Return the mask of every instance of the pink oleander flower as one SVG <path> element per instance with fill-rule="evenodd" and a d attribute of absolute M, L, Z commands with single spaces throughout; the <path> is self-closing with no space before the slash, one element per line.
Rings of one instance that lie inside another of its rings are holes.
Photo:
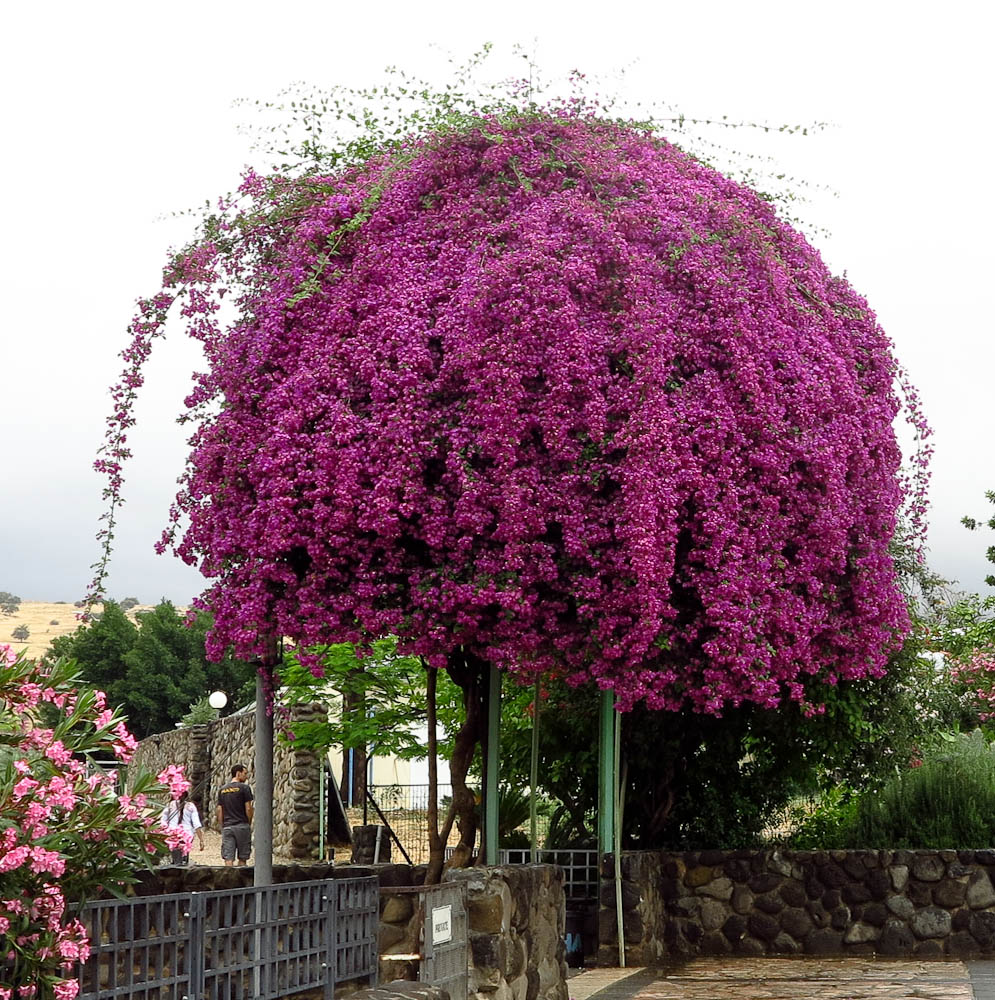
<path fill-rule="evenodd" d="M 163 835 L 168 847 L 173 850 L 182 850 L 185 854 L 189 854 L 192 846 L 193 836 L 189 831 L 181 827 L 162 827 Z"/>
<path fill-rule="evenodd" d="M 71 752 L 66 749 L 60 741 L 55 741 L 46 749 L 46 755 L 56 763 L 60 765 L 65 765 L 69 763 L 72 758 Z"/>
<path fill-rule="evenodd" d="M 129 763 L 138 745 L 137 741 L 127 729 L 123 722 L 119 722 L 114 728 L 111 740 L 111 744 L 117 757 L 124 763 Z"/>
<path fill-rule="evenodd" d="M 89 957 L 89 943 L 83 925 L 67 918 L 65 898 L 89 898 L 103 886 L 122 888 L 131 879 L 136 865 L 151 864 L 168 849 L 165 836 L 141 822 L 144 812 L 158 813 L 169 797 L 166 788 L 144 775 L 134 776 L 135 790 L 124 802 L 140 822 L 128 816 L 108 819 L 107 806 L 117 807 L 113 773 L 88 776 L 84 757 L 97 753 L 107 756 L 107 734 L 94 724 L 107 707 L 101 699 L 87 698 L 73 663 L 38 664 L 21 655 L 11 658 L 0 648 L 4 674 L 0 688 L 0 728 L 9 735 L 5 744 L 13 766 L 0 776 L 0 802 L 3 824 L 0 834 L 0 932 L 17 950 L 19 986 L 14 990 L 17 996 L 31 996 L 36 988 L 48 996 L 75 996 L 76 980 L 59 978 L 72 975 L 72 965 Z M 56 731 L 41 724 L 41 709 L 50 706 L 56 706 L 61 717 Z M 113 713 L 105 722 L 127 750 L 127 732 Z"/>
<path fill-rule="evenodd" d="M 173 798 L 177 798 L 185 792 L 190 790 L 191 784 L 185 776 L 182 766 L 170 765 L 158 774 L 157 779 L 159 783 L 165 785 L 169 788 L 170 794 Z"/>

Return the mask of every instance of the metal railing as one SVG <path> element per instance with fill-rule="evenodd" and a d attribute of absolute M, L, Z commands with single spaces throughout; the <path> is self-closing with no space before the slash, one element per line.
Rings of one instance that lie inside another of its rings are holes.
<path fill-rule="evenodd" d="M 80 969 L 80 1000 L 272 1000 L 304 991 L 321 991 L 325 1000 L 333 1000 L 336 982 L 365 978 L 375 985 L 377 973 L 379 892 L 376 877 L 280 884 L 276 885 L 93 902 L 84 907 L 81 916 L 91 940 L 91 957 Z"/>
<path fill-rule="evenodd" d="M 597 850 L 585 849 L 551 849 L 537 851 L 538 863 L 558 865 L 564 872 L 564 892 L 567 902 L 584 902 L 596 900 L 599 894 L 599 855 Z M 532 857 L 530 849 L 499 849 L 498 854 L 499 864 L 506 865 L 529 864 Z"/>

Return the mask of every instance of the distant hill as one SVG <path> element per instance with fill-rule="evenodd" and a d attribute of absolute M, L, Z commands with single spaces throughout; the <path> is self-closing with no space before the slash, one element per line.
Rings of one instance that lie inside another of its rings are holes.
<path fill-rule="evenodd" d="M 80 623 L 77 619 L 80 609 L 67 602 L 45 602 L 23 601 L 16 615 L 8 616 L 0 614 L 0 644 L 9 644 L 16 652 L 25 651 L 31 656 L 40 656 L 47 651 L 54 638 L 74 632 Z M 17 641 L 12 636 L 12 632 L 22 625 L 28 626 L 30 634 L 27 641 Z M 136 613 L 152 610 L 152 605 L 137 605 L 126 613 L 133 619 Z M 97 605 L 94 609 L 99 611 L 101 606 Z"/>

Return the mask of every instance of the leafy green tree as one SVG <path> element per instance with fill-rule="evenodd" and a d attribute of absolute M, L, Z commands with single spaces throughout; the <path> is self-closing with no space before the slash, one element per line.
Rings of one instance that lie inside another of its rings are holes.
<path fill-rule="evenodd" d="M 53 661 L 63 656 L 77 661 L 87 682 L 105 692 L 110 705 L 123 707 L 130 717 L 129 688 L 126 679 L 125 656 L 133 647 L 137 638 L 137 627 L 121 610 L 114 601 L 106 601 L 101 619 L 80 626 L 74 633 L 54 638 L 46 658 Z M 131 729 L 136 735 L 143 736 L 138 718 L 129 718 Z"/>
<path fill-rule="evenodd" d="M 193 616 L 188 624 L 169 601 L 163 601 L 151 611 L 139 614 L 137 624 L 132 622 L 116 602 L 107 601 L 101 619 L 82 626 L 70 635 L 54 639 L 51 656 L 70 656 L 78 662 L 88 682 L 106 691 L 110 703 L 123 706 L 133 731 L 139 738 L 171 729 L 206 692 L 217 689 L 226 691 L 234 704 L 251 699 L 254 682 L 253 666 L 226 656 L 216 664 L 208 661 L 205 654 L 205 638 L 212 617 L 203 611 Z"/>
<path fill-rule="evenodd" d="M 405 760 L 421 760 L 426 758 L 424 739 L 417 731 L 427 720 L 425 669 L 419 657 L 396 655 L 396 639 L 389 637 L 372 642 L 368 657 L 358 658 L 354 646 L 348 643 L 328 645 L 309 651 L 320 658 L 324 676 L 318 678 L 291 653 L 286 654 L 281 671 L 281 699 L 285 704 L 323 702 L 333 709 L 339 708 L 343 699 L 362 697 L 364 712 L 353 714 L 331 711 L 327 720 L 294 724 L 294 743 L 300 747 L 320 749 L 335 746 L 346 749 L 369 748 L 371 753 L 395 756 Z M 440 680 L 438 691 L 439 720 L 445 734 L 451 735 L 460 724 L 459 689 L 446 678 Z M 439 749 L 446 751 L 450 742 L 444 737 Z"/>
<path fill-rule="evenodd" d="M 969 516 L 962 517 L 962 523 L 971 530 L 976 530 L 984 525 L 990 529 L 995 530 L 995 515 L 993 515 L 985 521 L 981 521 Z M 995 563 L 995 545 L 987 547 L 986 555 L 989 562 Z M 995 504 L 995 491 L 986 491 L 986 498 L 990 503 Z M 995 574 L 986 577 L 986 583 L 990 586 L 995 587 Z"/>
<path fill-rule="evenodd" d="M 21 602 L 21 598 L 11 593 L 5 591 L 0 593 L 0 613 L 9 616 L 16 614 L 19 609 Z"/>
<path fill-rule="evenodd" d="M 990 847 L 995 835 L 995 748 L 979 729 L 969 733 L 949 734 L 946 740 L 920 760 L 894 774 L 881 788 L 868 789 L 845 803 L 832 803 L 830 808 L 813 816 L 795 838 L 800 846 L 815 846 L 813 833 L 818 833 L 821 848 L 868 848 L 951 849 Z"/>
<path fill-rule="evenodd" d="M 22 641 L 27 641 L 30 635 L 30 631 L 27 625 L 21 624 L 12 631 L 12 636 L 15 640 Z"/>
<path fill-rule="evenodd" d="M 204 696 L 191 704 L 187 713 L 181 718 L 180 722 L 183 727 L 188 727 L 200 724 L 210 723 L 219 717 L 219 710 L 212 707 L 209 702 L 208 697 Z"/>
<path fill-rule="evenodd" d="M 458 815 L 455 797 L 449 800 L 445 815 L 440 817 L 438 805 L 438 754 L 451 758 L 453 750 L 468 726 L 465 694 L 444 671 L 427 670 L 421 657 L 397 655 L 394 636 L 372 642 L 367 656 L 360 660 L 352 643 L 334 644 L 308 650 L 308 660 L 321 664 L 320 679 L 292 653 L 286 656 L 281 672 L 281 697 L 285 704 L 323 702 L 331 709 L 325 720 L 295 723 L 293 736 L 295 745 L 320 750 L 334 745 L 359 754 L 352 771 L 357 780 L 351 789 L 360 802 L 365 795 L 366 754 L 394 755 L 402 759 L 428 759 L 429 781 L 428 835 L 435 873 L 442 868 L 443 850 Z M 343 764 L 343 788 L 349 781 Z M 428 729 L 427 741 L 421 734 L 422 725 Z"/>

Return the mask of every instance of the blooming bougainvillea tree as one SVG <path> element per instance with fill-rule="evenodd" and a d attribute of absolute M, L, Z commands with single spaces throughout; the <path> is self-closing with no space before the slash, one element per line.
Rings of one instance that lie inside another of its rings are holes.
<path fill-rule="evenodd" d="M 900 500 L 894 359 L 868 305 L 756 196 L 659 139 L 627 127 L 569 114 L 482 120 L 458 134 L 423 140 L 343 174 L 296 181 L 248 175 L 241 191 L 256 209 L 215 219 L 215 236 L 178 261 L 172 278 L 210 363 L 187 404 L 202 416 L 176 514 L 190 522 L 174 539 L 178 553 L 216 580 L 204 599 L 217 616 L 212 645 L 250 655 L 269 631 L 308 643 L 391 633 L 435 667 L 460 649 L 526 675 L 555 666 L 617 692 L 621 703 L 718 711 L 723 704 L 801 698 L 806 676 L 831 681 L 879 672 L 907 624 L 888 549 Z M 227 330 L 215 323 L 218 295 L 235 277 L 241 280 L 240 318 Z M 142 354 L 170 295 L 149 302 L 128 358 Z"/>
<path fill-rule="evenodd" d="M 79 989 L 72 969 L 89 955 L 88 935 L 76 915 L 78 905 L 102 891 L 117 892 L 172 848 L 190 848 L 184 831 L 160 828 L 155 800 L 160 803 L 190 787 L 179 768 L 170 767 L 156 779 L 147 774 L 136 777 L 130 795 L 117 794 L 116 771 L 106 769 L 110 761 L 128 762 L 136 744 L 119 714 L 106 707 L 102 693 L 81 685 L 75 666 L 67 660 L 41 665 L 0 645 L 0 998 L 35 997 L 41 1000 L 72 998 Z"/>
<path fill-rule="evenodd" d="M 880 674 L 908 626 L 888 547 L 906 487 L 892 424 L 899 410 L 900 370 L 868 304 L 760 197 L 640 126 L 604 120 L 575 103 L 563 108 L 461 116 L 457 125 L 389 144 L 378 155 L 301 175 L 248 173 L 239 192 L 208 219 L 201 239 L 170 262 L 162 292 L 140 303 L 100 467 L 108 477 L 110 540 L 141 366 L 175 302 L 208 361 L 187 401 L 193 451 L 163 543 L 214 581 L 200 601 L 214 612 L 213 653 L 231 645 L 242 658 L 265 653 L 267 636 L 286 635 L 302 646 L 396 635 L 399 651 L 448 669 L 467 692 L 468 726 L 479 724 L 481 665 L 494 664 L 527 679 L 548 670 L 616 692 L 619 705 L 718 712 L 728 705 L 808 702 L 819 684 Z M 908 513 L 913 529 L 923 518 L 922 492 L 912 490 Z M 910 389 L 904 394 L 921 439 L 928 433 Z M 225 295 L 236 303 L 233 322 L 220 320 Z"/>

